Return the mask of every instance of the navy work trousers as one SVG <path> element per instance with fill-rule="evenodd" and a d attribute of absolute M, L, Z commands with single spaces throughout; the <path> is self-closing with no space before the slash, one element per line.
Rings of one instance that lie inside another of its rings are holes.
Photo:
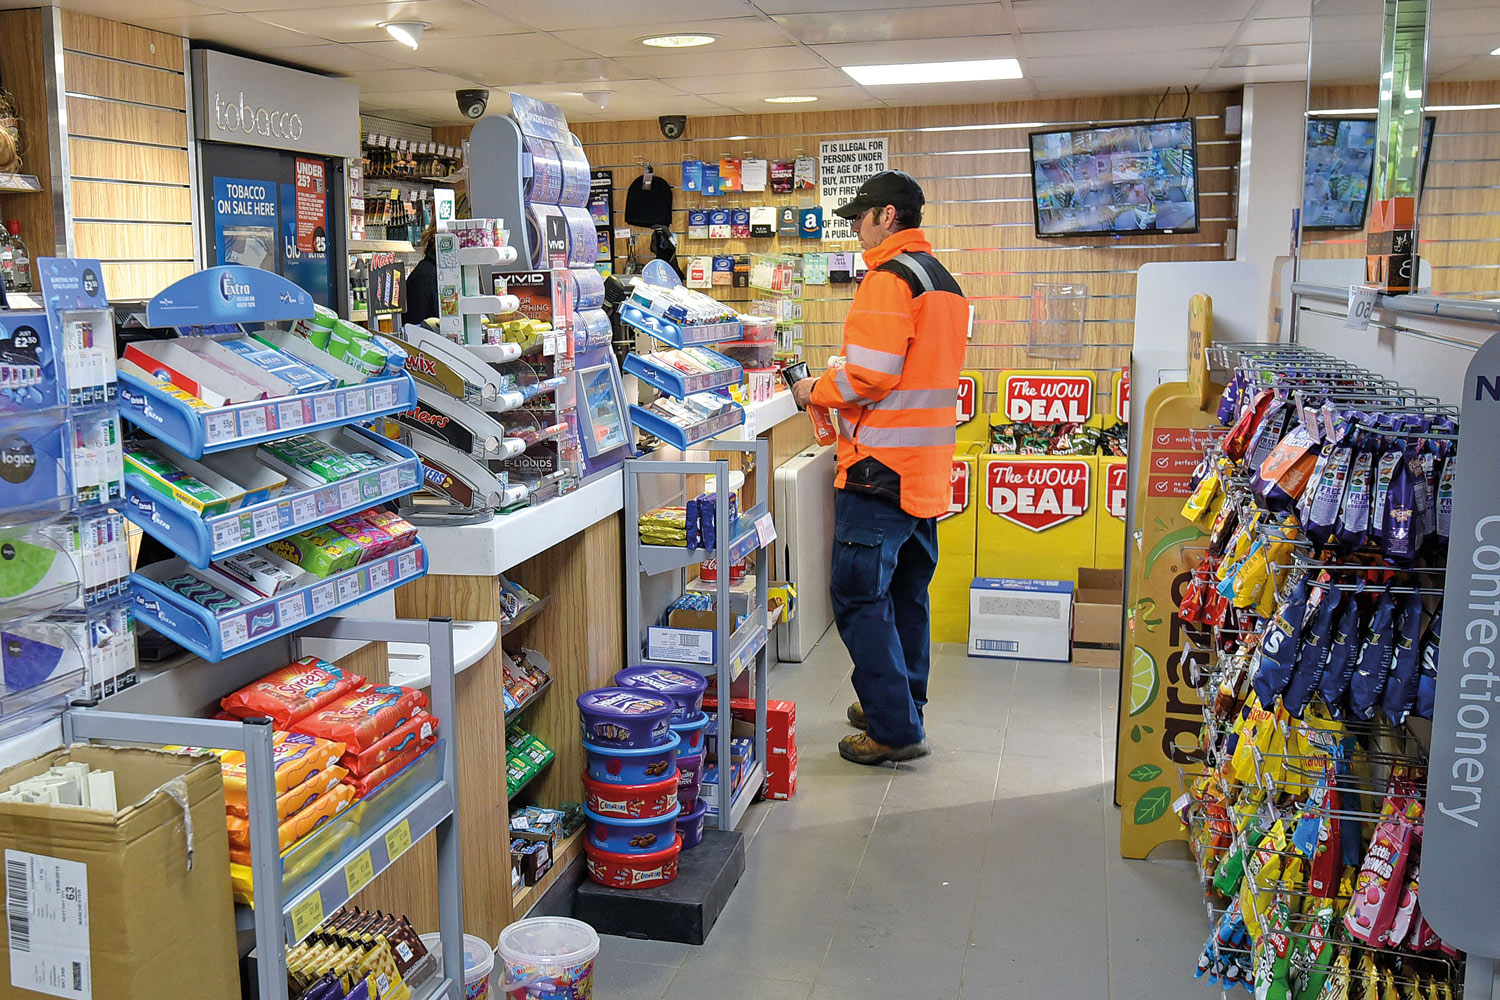
<path fill-rule="evenodd" d="M 837 489 L 830 589 L 838 631 L 853 660 L 853 684 L 869 724 L 870 737 L 895 748 L 923 742 L 923 718 L 930 664 L 930 613 L 928 587 L 939 559 L 935 518 L 914 518 L 894 504 L 860 493 Z"/>

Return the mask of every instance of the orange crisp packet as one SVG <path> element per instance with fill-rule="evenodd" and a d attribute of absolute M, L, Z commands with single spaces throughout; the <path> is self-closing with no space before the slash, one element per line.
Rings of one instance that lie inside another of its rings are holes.
<path fill-rule="evenodd" d="M 309 655 L 275 671 L 224 698 L 221 704 L 225 711 L 240 718 L 260 716 L 270 717 L 278 728 L 287 729 L 297 720 L 323 707 L 364 684 L 365 678 Z"/>
<path fill-rule="evenodd" d="M 356 789 L 342 781 L 279 825 L 279 849 L 284 852 L 301 839 L 348 808 L 357 797 Z M 230 815 L 227 820 L 230 825 L 230 860 L 235 863 L 250 865 L 251 857 L 249 846 L 248 821 Z M 240 825 L 241 842 L 236 840 L 237 833 L 236 824 Z"/>

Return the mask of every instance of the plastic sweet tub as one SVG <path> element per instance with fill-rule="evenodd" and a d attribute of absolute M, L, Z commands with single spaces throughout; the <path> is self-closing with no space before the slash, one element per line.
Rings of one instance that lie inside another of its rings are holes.
<path fill-rule="evenodd" d="M 684 788 L 690 787 L 696 789 L 701 782 L 703 761 L 703 753 L 679 756 L 676 761 L 679 773 L 679 792 Z"/>
<path fill-rule="evenodd" d="M 702 840 L 706 824 L 707 810 L 707 800 L 699 800 L 691 811 L 686 811 L 679 817 L 678 828 L 683 850 L 688 850 L 697 846 Z"/>
<path fill-rule="evenodd" d="M 597 781 L 585 775 L 583 779 L 585 790 L 584 807 L 598 815 L 613 819 L 639 819 L 665 816 L 677 807 L 679 798 L 679 776 L 675 770 L 666 777 L 650 784 L 638 785 L 626 785 Z"/>
<path fill-rule="evenodd" d="M 608 887 L 623 889 L 646 889 L 668 884 L 677 877 L 680 853 L 683 847 L 680 835 L 668 848 L 649 854 L 626 855 L 596 849 L 591 843 L 585 842 L 586 871 L 591 880 Z"/>
<path fill-rule="evenodd" d="M 585 740 L 582 745 L 587 755 L 587 775 L 595 781 L 623 785 L 637 785 L 648 784 L 663 779 L 672 771 L 676 761 L 680 738 L 669 730 L 669 740 L 661 746 L 631 749 L 598 745 Z M 699 773 L 699 767 L 695 762 L 694 773 Z"/>
<path fill-rule="evenodd" d="M 463 951 L 465 1000 L 487 1000 L 492 996 L 501 997 L 505 995 L 498 989 L 492 994 L 490 990 L 492 972 L 495 960 L 495 953 L 484 939 L 465 933 L 463 937 Z M 440 935 L 435 933 L 421 935 L 420 939 L 429 952 L 440 959 L 442 952 Z"/>
<path fill-rule="evenodd" d="M 665 698 L 673 703 L 672 727 L 696 718 L 701 711 L 703 698 L 708 686 L 706 677 L 690 669 L 676 667 L 634 666 L 617 672 L 614 679 L 617 686 L 648 691 L 652 696 Z"/>
<path fill-rule="evenodd" d="M 681 807 L 684 816 L 698 804 L 701 785 L 696 784 L 679 787 L 674 794 Z"/>
<path fill-rule="evenodd" d="M 777 343 L 774 337 L 764 340 L 752 340 L 748 339 L 726 342 L 715 345 L 715 350 L 741 365 L 746 370 L 767 368 L 773 366 Z"/>
<path fill-rule="evenodd" d="M 612 687 L 586 691 L 577 698 L 581 720 L 582 738 L 586 744 L 627 749 L 656 748 L 668 743 L 673 702 L 663 696 L 635 688 Z"/>
<path fill-rule="evenodd" d="M 708 718 L 706 713 L 700 712 L 688 722 L 673 722 L 671 728 L 681 739 L 679 753 L 685 755 L 697 754 L 702 752 Z"/>
<path fill-rule="evenodd" d="M 528 1000 L 539 997 L 573 1000 L 592 1000 L 593 965 L 601 944 L 597 934 L 587 923 L 564 917 L 534 917 L 513 923 L 502 930 L 496 946 L 496 957 L 504 966 L 503 996 L 510 1000 Z"/>
<path fill-rule="evenodd" d="M 676 821 L 681 811 L 680 806 L 675 805 L 670 813 L 657 817 L 637 819 L 621 819 L 605 817 L 585 808 L 585 815 L 588 820 L 586 842 L 599 850 L 628 855 L 652 853 L 661 849 L 662 844 L 672 843 L 676 835 Z"/>

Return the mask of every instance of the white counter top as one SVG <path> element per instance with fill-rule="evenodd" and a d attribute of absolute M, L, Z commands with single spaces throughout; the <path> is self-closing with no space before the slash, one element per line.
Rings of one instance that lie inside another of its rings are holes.
<path fill-rule="evenodd" d="M 719 435 L 717 439 L 736 441 L 749 441 L 773 427 L 793 417 L 799 412 L 789 391 L 779 393 L 770 400 L 745 405 L 745 422 L 723 434 Z"/>
<path fill-rule="evenodd" d="M 419 533 L 428 551 L 430 575 L 495 576 L 577 534 L 623 509 L 623 472 L 617 468 L 589 482 L 573 492 L 511 514 L 497 516 L 482 524 L 445 527 L 423 526 Z"/>
<path fill-rule="evenodd" d="M 430 650 L 426 644 L 396 643 L 388 643 L 389 673 L 391 684 L 422 688 L 431 684 Z M 499 626 L 496 622 L 453 621 L 455 673 L 463 671 L 474 664 L 494 647 L 499 637 Z"/>

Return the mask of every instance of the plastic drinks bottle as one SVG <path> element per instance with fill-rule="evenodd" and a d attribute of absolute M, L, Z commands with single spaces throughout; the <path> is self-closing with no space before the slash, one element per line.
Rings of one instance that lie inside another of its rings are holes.
<path fill-rule="evenodd" d="M 820 445 L 826 445 L 834 443 L 837 439 L 837 431 L 827 407 L 809 403 L 807 409 L 808 415 L 813 427 L 816 442 Z M 829 359 L 828 366 L 830 370 L 836 367 L 842 367 L 845 362 L 844 356 L 835 356 Z"/>

